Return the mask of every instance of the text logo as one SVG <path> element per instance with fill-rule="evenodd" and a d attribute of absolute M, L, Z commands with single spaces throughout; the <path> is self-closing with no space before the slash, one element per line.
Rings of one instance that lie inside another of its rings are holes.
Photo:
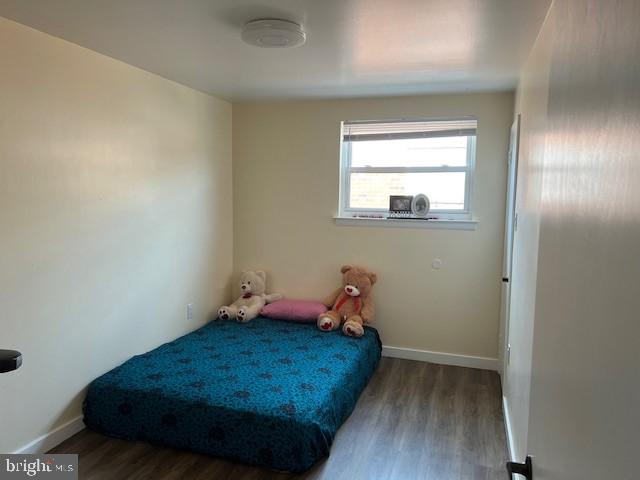
<path fill-rule="evenodd" d="M 0 480 L 37 479 L 64 480 L 78 480 L 78 455 L 72 454 L 44 454 L 42 455 L 0 455 Z"/>

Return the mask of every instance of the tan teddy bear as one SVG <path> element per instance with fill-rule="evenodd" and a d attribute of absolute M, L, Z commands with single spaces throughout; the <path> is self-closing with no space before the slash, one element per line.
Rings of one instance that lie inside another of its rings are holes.
<path fill-rule="evenodd" d="M 343 285 L 329 296 L 323 302 L 330 310 L 320 315 L 317 320 L 318 327 L 324 331 L 330 331 L 338 329 L 343 321 L 342 331 L 346 336 L 361 337 L 364 333 L 363 324 L 372 321 L 375 312 L 373 300 L 370 294 L 373 285 L 377 279 L 377 275 L 362 268 L 346 265 L 341 268 L 343 276 Z"/>
<path fill-rule="evenodd" d="M 248 271 L 242 272 L 240 280 L 240 287 L 242 294 L 233 304 L 221 307 L 218 311 L 218 318 L 224 320 L 235 319 L 239 322 L 247 322 L 258 316 L 262 308 L 268 303 L 274 302 L 282 298 L 282 295 L 276 293 L 268 295 L 265 293 L 266 289 L 266 273 L 260 270 L 258 271 Z"/>

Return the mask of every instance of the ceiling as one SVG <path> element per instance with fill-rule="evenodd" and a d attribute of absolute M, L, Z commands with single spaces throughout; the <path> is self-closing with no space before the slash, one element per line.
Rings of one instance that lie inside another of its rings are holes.
<path fill-rule="evenodd" d="M 544 19 L 551 0 L 0 0 L 0 15 L 194 88 L 232 101 L 279 98 L 325 98 L 416 94 L 510 89 L 515 87 L 518 73 Z M 262 49 L 244 44 L 239 37 L 243 23 L 256 18 L 281 18 L 301 22 L 308 34 L 308 44 L 294 49 Z"/>

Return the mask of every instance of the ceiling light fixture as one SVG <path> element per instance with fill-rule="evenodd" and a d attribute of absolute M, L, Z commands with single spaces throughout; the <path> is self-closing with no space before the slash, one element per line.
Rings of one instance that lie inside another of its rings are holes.
<path fill-rule="evenodd" d="M 306 33 L 301 25 L 290 21 L 278 19 L 259 19 L 248 22 L 242 29 L 242 39 L 248 44 L 264 48 L 285 48 L 301 46 L 306 42 Z"/>

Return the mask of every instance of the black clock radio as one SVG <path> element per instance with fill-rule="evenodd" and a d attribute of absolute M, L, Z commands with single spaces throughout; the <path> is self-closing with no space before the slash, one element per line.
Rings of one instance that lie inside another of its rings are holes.
<path fill-rule="evenodd" d="M 20 352 L 12 350 L 0 350 L 0 373 L 4 373 L 16 370 L 21 366 L 22 362 L 22 355 Z"/>

